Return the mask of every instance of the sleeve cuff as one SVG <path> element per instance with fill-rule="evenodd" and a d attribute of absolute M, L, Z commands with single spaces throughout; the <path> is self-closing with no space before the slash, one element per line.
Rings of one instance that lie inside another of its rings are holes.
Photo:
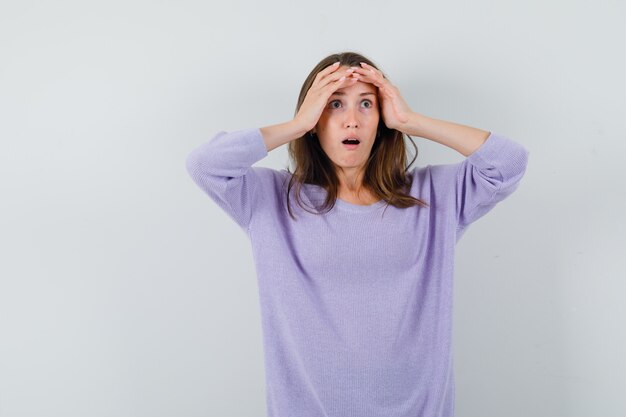
<path fill-rule="evenodd" d="M 252 141 L 251 152 L 254 157 L 258 158 L 257 161 L 267 156 L 269 152 L 267 150 L 260 128 L 252 128 L 247 130 L 247 134 L 253 138 Z"/>

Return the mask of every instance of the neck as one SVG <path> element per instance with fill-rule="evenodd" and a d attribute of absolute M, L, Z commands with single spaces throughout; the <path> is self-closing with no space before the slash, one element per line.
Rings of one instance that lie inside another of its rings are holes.
<path fill-rule="evenodd" d="M 350 170 L 343 169 L 338 172 L 339 185 L 338 186 L 337 197 L 343 200 L 357 204 L 370 204 L 378 201 L 375 197 L 363 184 L 364 171 L 359 171 L 355 168 Z"/>
<path fill-rule="evenodd" d="M 339 183 L 338 189 L 342 192 L 350 194 L 358 194 L 363 188 L 363 183 L 364 171 L 359 168 L 340 168 L 337 172 L 338 179 Z"/>

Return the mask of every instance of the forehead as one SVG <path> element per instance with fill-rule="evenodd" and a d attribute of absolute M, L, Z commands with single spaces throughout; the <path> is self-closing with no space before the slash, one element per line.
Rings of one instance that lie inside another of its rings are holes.
<path fill-rule="evenodd" d="M 345 96 L 357 96 L 364 95 L 367 93 L 373 93 L 374 96 L 377 96 L 377 88 L 373 84 L 365 82 L 357 81 L 354 85 L 342 88 L 336 90 L 332 95 Z M 367 94 L 366 96 L 370 98 L 373 96 L 371 94 Z"/>

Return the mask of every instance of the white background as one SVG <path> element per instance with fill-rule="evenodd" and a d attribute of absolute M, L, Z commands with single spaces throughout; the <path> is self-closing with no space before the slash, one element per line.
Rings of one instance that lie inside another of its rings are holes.
<path fill-rule="evenodd" d="M 625 172 L 626 63 L 624 53 L 626 7 L 619 1 L 371 1 L 263 2 L 121 1 L 93 2 L 64 0 L 55 2 L 1 1 L 0 11 L 0 416 L 92 417 L 99 416 L 264 416 L 265 410 L 264 371 L 257 286 L 248 237 L 192 181 L 185 170 L 186 154 L 219 131 L 266 126 L 291 119 L 302 82 L 316 63 L 328 54 L 352 49 L 372 59 L 398 87 L 413 110 L 432 117 L 469 125 L 509 136 L 530 150 L 528 170 L 517 191 L 469 228 L 457 246 L 454 337 L 458 416 L 481 417 L 620 417 L 626 415 L 626 339 Z M 461 161 L 463 156 L 436 143 L 418 137 L 418 166 Z M 288 164 L 285 145 L 273 151 L 257 165 L 282 169 Z"/>

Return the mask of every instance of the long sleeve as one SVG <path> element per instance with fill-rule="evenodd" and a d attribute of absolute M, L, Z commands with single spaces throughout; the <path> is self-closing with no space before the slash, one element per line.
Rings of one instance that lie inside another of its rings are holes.
<path fill-rule="evenodd" d="M 250 165 L 267 154 L 260 130 L 255 129 L 230 133 L 221 132 L 212 140 L 193 151 L 187 160 L 188 170 L 195 182 L 249 233 L 257 277 L 265 362 L 267 416 L 336 416 L 453 417 L 455 394 L 452 327 L 454 266 L 457 219 L 468 225 L 513 190 L 525 169 L 526 151 L 512 141 L 493 135 L 472 155 L 459 163 L 414 168 L 411 192 L 428 200 L 429 208 L 387 209 L 386 204 L 356 205 L 338 199 L 333 209 L 321 215 L 297 208 L 297 220 L 289 216 L 283 203 L 287 173 Z M 305 184 L 302 194 L 313 202 L 326 194 L 324 189 L 314 184 Z"/>
<path fill-rule="evenodd" d="M 457 229 L 462 229 L 483 216 L 497 204 L 516 190 L 526 170 L 529 152 L 521 145 L 506 137 L 491 132 L 488 138 L 478 149 L 459 164 L 456 179 L 456 211 L 458 224 Z"/>
<path fill-rule="evenodd" d="M 259 128 L 252 128 L 228 133 L 223 131 L 216 134 L 212 139 L 193 150 L 186 159 L 186 168 L 193 181 L 210 197 L 242 228 L 247 232 L 256 205 L 259 193 L 260 179 L 258 173 L 251 165 L 265 157 L 268 153 Z"/>

